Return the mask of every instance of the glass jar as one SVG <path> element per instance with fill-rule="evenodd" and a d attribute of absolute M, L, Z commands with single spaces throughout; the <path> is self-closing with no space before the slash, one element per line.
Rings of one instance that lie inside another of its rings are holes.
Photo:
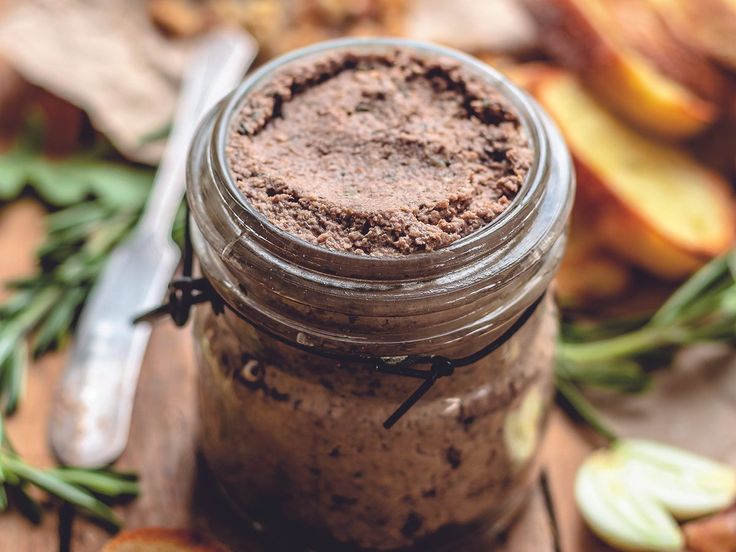
<path fill-rule="evenodd" d="M 201 307 L 194 328 L 200 375 L 199 399 L 204 456 L 228 497 L 260 527 L 299 537 L 299 542 L 341 543 L 348 549 L 395 549 L 419 545 L 422 550 L 479 526 L 486 531 L 503 529 L 524 501 L 537 478 L 539 444 L 553 389 L 553 355 L 557 322 L 552 296 L 546 293 L 562 256 L 574 185 L 570 159 L 560 135 L 534 102 L 497 72 L 469 56 L 437 46 L 395 39 L 350 39 L 319 44 L 274 60 L 253 74 L 203 122 L 192 145 L 187 173 L 193 244 L 203 272 L 228 307 L 222 315 Z M 487 226 L 437 251 L 390 257 L 357 256 L 316 246 L 278 229 L 247 202 L 230 175 L 224 153 L 231 125 L 244 99 L 286 65 L 331 51 L 384 51 L 399 47 L 424 56 L 448 56 L 494 85 L 516 110 L 534 151 L 534 161 L 523 188 L 505 212 Z M 378 373 L 362 356 L 381 357 L 393 362 L 408 355 L 440 355 L 450 358 L 470 356 L 517 325 L 519 330 L 490 354 L 443 377 L 388 430 L 383 422 L 418 386 L 416 378 Z"/>

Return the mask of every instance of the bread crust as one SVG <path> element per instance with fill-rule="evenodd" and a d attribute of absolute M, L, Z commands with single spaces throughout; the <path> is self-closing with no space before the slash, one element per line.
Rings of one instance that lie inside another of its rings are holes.
<path fill-rule="evenodd" d="M 656 210 L 642 201 L 638 203 L 621 192 L 617 179 L 621 175 L 605 174 L 591 162 L 590 155 L 577 150 L 573 141 L 569 140 L 578 180 L 578 202 L 582 202 L 595 213 L 593 224 L 595 232 L 605 247 L 614 251 L 622 258 L 658 276 L 669 279 L 677 279 L 690 274 L 709 259 L 727 250 L 732 245 L 736 231 L 736 207 L 728 185 L 720 176 L 707 168 L 681 161 L 688 169 L 684 176 L 699 194 L 709 196 L 708 204 L 716 206 L 708 222 L 713 225 L 707 239 L 694 236 L 672 234 L 672 219 L 662 220 L 668 213 L 666 209 Z M 574 86 L 574 76 L 559 70 L 548 72 L 536 82 L 531 91 L 556 120 L 565 136 L 576 114 L 561 113 L 559 107 L 552 104 L 549 94 L 554 86 Z M 667 163 L 679 153 L 668 152 L 660 162 Z M 652 159 L 647 162 L 656 166 L 657 160 Z M 663 197 L 661 202 L 665 203 L 671 198 Z M 605 144 L 601 147 L 612 147 Z"/>
<path fill-rule="evenodd" d="M 698 133 L 716 119 L 726 86 L 725 79 L 706 57 L 687 46 L 674 36 L 647 0 L 523 0 L 538 24 L 540 39 L 545 48 L 559 63 L 579 75 L 617 112 L 645 130 L 668 137 L 687 137 Z M 629 4 L 636 4 L 633 16 Z"/>
<path fill-rule="evenodd" d="M 101 552 L 229 552 L 228 548 L 221 544 L 184 529 L 174 529 L 155 527 L 128 530 L 121 533 L 107 543 Z"/>

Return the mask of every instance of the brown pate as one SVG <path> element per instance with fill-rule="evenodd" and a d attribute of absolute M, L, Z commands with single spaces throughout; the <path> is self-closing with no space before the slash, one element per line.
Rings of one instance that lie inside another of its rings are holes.
<path fill-rule="evenodd" d="M 340 251 L 381 256 L 436 250 L 485 226 L 501 213 L 520 190 L 533 156 L 517 116 L 491 84 L 465 70 L 455 61 L 445 58 L 423 59 L 399 50 L 392 54 L 333 54 L 292 66 L 278 74 L 247 98 L 235 123 L 227 152 L 230 168 L 240 190 L 257 210 L 280 228 L 307 241 Z"/>
<path fill-rule="evenodd" d="M 198 314 L 203 449 L 210 465 L 234 502 L 268 525 L 301 527 L 362 548 L 386 550 L 425 542 L 436 533 L 478 522 L 490 530 L 518 507 L 535 480 L 543 410 L 552 392 L 551 367 L 556 323 L 551 301 L 547 300 L 513 339 L 491 355 L 453 375 L 411 409 L 395 427 L 385 431 L 381 422 L 418 386 L 415 380 L 390 376 L 309 354 L 270 338 L 230 312 L 216 316 L 206 309 Z M 227 153 L 230 169 L 240 190 L 254 208 L 276 226 L 308 242 L 347 253 L 391 256 L 432 251 L 450 244 L 490 223 L 509 205 L 522 186 L 533 156 L 517 115 L 493 86 L 449 58 L 421 58 L 404 50 L 387 54 L 331 54 L 288 66 L 247 96 L 233 124 Z M 376 324 L 376 331 L 391 331 L 391 319 L 354 317 L 345 326 Z M 485 344 L 471 338 L 456 349 L 442 352 L 456 358 Z"/>

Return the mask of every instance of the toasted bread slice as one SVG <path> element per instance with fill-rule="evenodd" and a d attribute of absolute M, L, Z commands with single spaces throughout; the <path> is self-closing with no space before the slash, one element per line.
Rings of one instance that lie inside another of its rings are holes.
<path fill-rule="evenodd" d="M 645 0 L 561 0 L 525 0 L 538 24 L 541 38 L 547 49 L 560 63 L 581 76 L 590 87 L 615 110 L 641 128 L 668 137 L 686 137 L 700 132 L 717 118 L 719 110 L 716 100 L 721 97 L 724 83 L 720 74 L 706 59 L 676 40 Z"/>
<path fill-rule="evenodd" d="M 677 278 L 689 274 L 708 259 L 727 250 L 733 243 L 736 220 L 736 208 L 727 183 L 716 173 L 702 166 L 687 153 L 673 146 L 646 137 L 620 122 L 589 94 L 573 75 L 562 71 L 550 72 L 533 87 L 532 92 L 560 126 L 573 155 L 578 176 L 580 195 L 598 204 L 596 227 L 606 245 L 614 250 L 623 258 L 659 276 Z"/>
<path fill-rule="evenodd" d="M 584 195 L 578 194 L 571 217 L 570 230 L 564 259 L 556 278 L 556 294 L 562 306 L 582 306 L 588 302 L 607 299 L 618 296 L 628 288 L 631 280 L 631 269 L 604 249 L 604 243 L 596 225 L 598 218 L 597 211 L 602 206 L 591 203 Z"/>
<path fill-rule="evenodd" d="M 550 75 L 556 74 L 560 69 L 546 62 L 528 62 L 526 63 L 511 63 L 503 65 L 492 63 L 494 67 L 501 71 L 516 84 L 530 92 L 534 90 L 538 83 L 542 81 Z"/>
<path fill-rule="evenodd" d="M 131 530 L 123 532 L 108 542 L 100 552 L 228 552 L 228 548 L 221 544 L 204 538 L 187 530 L 152 527 Z"/>
<path fill-rule="evenodd" d="M 723 64 L 732 68 L 736 68 L 736 0 L 649 0 L 656 6 L 660 15 L 669 25 L 673 32 L 683 40 L 692 41 L 703 51 Z"/>
<path fill-rule="evenodd" d="M 631 282 L 631 272 L 627 266 L 613 258 L 604 254 L 598 253 L 578 259 L 574 258 L 564 260 L 556 278 L 558 298 L 562 306 L 573 306 L 582 305 L 591 300 L 596 301 L 613 298 L 621 295 L 629 286 Z"/>
<path fill-rule="evenodd" d="M 726 87 L 726 79 L 722 73 L 695 44 L 674 32 L 663 16 L 657 0 L 597 0 L 603 2 L 619 37 L 620 43 L 640 54 L 662 75 L 680 84 L 700 97 L 710 101 L 718 102 L 722 100 Z"/>

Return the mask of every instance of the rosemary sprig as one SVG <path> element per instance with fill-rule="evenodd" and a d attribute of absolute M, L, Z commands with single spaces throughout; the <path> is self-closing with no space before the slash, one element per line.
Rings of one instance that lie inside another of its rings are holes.
<path fill-rule="evenodd" d="M 588 365 L 593 367 L 624 359 L 636 360 L 653 352 L 671 351 L 679 346 L 708 341 L 732 341 L 736 334 L 736 252 L 729 252 L 707 264 L 680 287 L 651 317 L 638 327 L 620 334 L 588 342 L 571 342 L 563 339 L 558 349 L 558 357 L 563 363 L 580 366 Z"/>
<path fill-rule="evenodd" d="M 39 469 L 28 464 L 16 453 L 4 432 L 2 416 L 13 412 L 21 400 L 29 358 L 36 358 L 64 344 L 70 335 L 82 306 L 112 250 L 128 236 L 141 214 L 153 175 L 151 170 L 134 168 L 104 159 L 96 152 L 87 152 L 59 160 L 47 160 L 38 150 L 36 134 L 33 130 L 13 148 L 0 156 L 0 200 L 11 199 L 27 186 L 57 210 L 46 216 L 46 238 L 37 251 L 38 269 L 34 275 L 5 284 L 13 292 L 0 306 L 0 512 L 11 502 L 33 520 L 41 519 L 42 508 L 27 490 L 35 486 L 115 528 L 120 522 L 103 499 L 138 495 L 137 476 L 112 471 L 65 468 Z M 184 212 L 181 208 L 173 233 L 174 239 L 181 243 L 184 225 Z"/>
<path fill-rule="evenodd" d="M 69 336 L 81 306 L 112 248 L 125 238 L 137 220 L 141 208 L 117 210 L 97 200 L 91 200 L 48 215 L 46 219 L 47 236 L 38 253 L 39 270 L 35 275 L 6 284 L 14 292 L 7 301 L 0 306 L 0 405 L 5 413 L 13 413 L 22 395 L 29 354 L 35 358 L 50 350 L 63 344 Z"/>
<path fill-rule="evenodd" d="M 27 464 L 16 452 L 5 433 L 1 416 L 0 419 L 0 512 L 9 506 L 9 496 L 16 497 L 20 508 L 35 521 L 39 521 L 42 513 L 41 505 L 28 493 L 28 486 L 34 486 L 78 508 L 87 514 L 115 528 L 120 528 L 120 521 L 113 511 L 100 497 L 114 498 L 133 497 L 139 493 L 138 483 L 135 475 L 107 470 L 92 470 L 64 468 L 40 469 Z"/>
<path fill-rule="evenodd" d="M 616 434 L 603 420 L 600 414 L 568 376 L 558 370 L 555 379 L 555 384 L 557 392 L 560 397 L 577 415 L 583 421 L 608 442 L 615 442 L 618 438 Z"/>
<path fill-rule="evenodd" d="M 112 249 L 127 237 L 140 216 L 142 205 L 114 208 L 94 199 L 49 214 L 46 218 L 47 236 L 37 252 L 39 270 L 29 277 L 6 283 L 14 292 L 0 307 L 0 406 L 5 413 L 13 413 L 22 395 L 29 354 L 35 358 L 64 344 L 71 334 L 79 312 L 91 288 L 101 271 Z M 180 242 L 184 225 L 184 210 L 181 209 L 172 233 L 174 239 Z"/>
<path fill-rule="evenodd" d="M 593 407 L 581 392 L 579 388 L 594 387 L 624 392 L 641 392 L 649 386 L 651 369 L 668 363 L 677 349 L 683 346 L 706 342 L 733 342 L 736 337 L 736 251 L 731 251 L 707 264 L 682 285 L 655 313 L 648 318 L 605 322 L 600 324 L 563 326 L 562 336 L 557 349 L 556 381 L 558 393 L 577 414 L 609 441 L 615 438 L 613 433 L 603 422 Z"/>

